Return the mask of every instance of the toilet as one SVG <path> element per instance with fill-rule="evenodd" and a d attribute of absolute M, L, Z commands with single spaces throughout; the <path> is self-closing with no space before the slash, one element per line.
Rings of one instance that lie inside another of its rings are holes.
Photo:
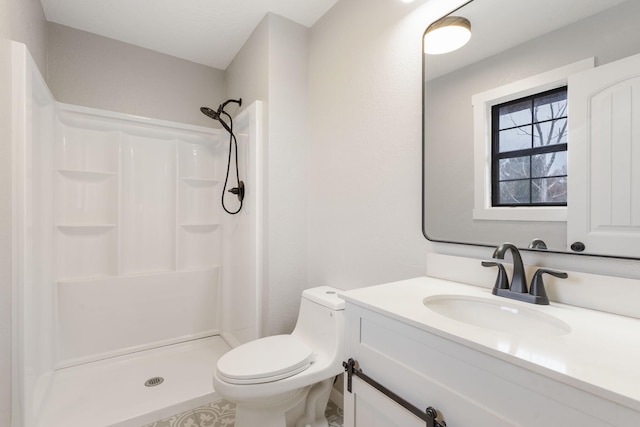
<path fill-rule="evenodd" d="M 255 340 L 234 348 L 219 359 L 213 378 L 214 389 L 222 397 L 237 404 L 235 427 L 328 427 L 324 413 L 335 377 L 343 371 L 342 363 L 345 359 L 344 332 L 344 301 L 337 296 L 341 290 L 327 286 L 303 290 L 297 323 L 293 332 L 288 335 L 278 335 Z"/>

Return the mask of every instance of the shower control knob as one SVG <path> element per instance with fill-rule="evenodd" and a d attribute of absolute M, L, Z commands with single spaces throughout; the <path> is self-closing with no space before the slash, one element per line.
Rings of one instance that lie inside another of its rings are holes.
<path fill-rule="evenodd" d="M 245 194 L 245 186 L 243 181 L 240 181 L 238 187 L 234 187 L 228 190 L 227 191 L 237 196 L 239 201 L 243 201 Z"/>

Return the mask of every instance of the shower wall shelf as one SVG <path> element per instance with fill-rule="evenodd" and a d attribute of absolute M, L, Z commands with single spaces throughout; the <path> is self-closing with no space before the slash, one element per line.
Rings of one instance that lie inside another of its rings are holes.
<path fill-rule="evenodd" d="M 60 120 L 56 127 L 54 203 L 56 233 L 54 239 L 57 256 L 57 281 L 64 281 L 116 277 L 218 267 L 221 263 L 221 245 L 219 187 L 223 153 L 219 149 L 219 132 L 185 125 L 177 129 L 173 123 L 162 123 L 158 126 L 145 120 L 138 122 L 135 117 L 107 113 L 97 110 L 70 111 L 63 107 L 60 112 Z"/>
<path fill-rule="evenodd" d="M 64 176 L 71 179 L 82 180 L 100 180 L 105 179 L 111 176 L 115 176 L 117 172 L 105 171 L 79 170 L 62 169 L 58 169 L 58 172 Z"/>
<path fill-rule="evenodd" d="M 58 224 L 56 227 L 60 229 L 68 229 L 89 228 L 109 228 L 116 227 L 116 224 L 102 224 L 97 223 L 93 224 Z"/>

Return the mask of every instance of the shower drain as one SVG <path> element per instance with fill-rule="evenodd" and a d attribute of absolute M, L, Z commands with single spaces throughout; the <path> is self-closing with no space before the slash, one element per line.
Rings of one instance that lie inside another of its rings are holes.
<path fill-rule="evenodd" d="M 163 377 L 154 377 L 149 379 L 143 384 L 147 387 L 152 387 L 157 386 L 163 383 L 164 379 Z"/>

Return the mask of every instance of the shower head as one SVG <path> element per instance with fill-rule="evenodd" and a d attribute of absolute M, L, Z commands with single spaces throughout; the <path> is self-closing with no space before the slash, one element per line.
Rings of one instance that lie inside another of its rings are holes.
<path fill-rule="evenodd" d="M 200 107 L 201 112 L 212 119 L 219 121 L 226 130 L 230 133 L 232 133 L 232 129 L 227 124 L 224 120 L 220 119 L 222 114 L 226 115 L 231 120 L 231 116 L 224 111 L 224 107 L 228 104 L 232 102 L 237 103 L 240 107 L 242 104 L 242 99 L 240 98 L 237 100 L 230 99 L 219 105 L 217 112 L 208 107 Z"/>
<path fill-rule="evenodd" d="M 215 111 L 208 107 L 201 107 L 200 109 L 202 113 L 214 120 L 219 120 L 220 116 L 220 112 L 219 111 Z"/>
<path fill-rule="evenodd" d="M 217 112 L 208 107 L 201 107 L 200 109 L 202 113 L 215 120 L 220 120 L 220 114 L 225 113 L 224 109 L 226 105 L 232 102 L 237 103 L 241 106 L 242 104 L 242 100 L 241 98 L 237 100 L 230 99 L 219 105 Z"/>

